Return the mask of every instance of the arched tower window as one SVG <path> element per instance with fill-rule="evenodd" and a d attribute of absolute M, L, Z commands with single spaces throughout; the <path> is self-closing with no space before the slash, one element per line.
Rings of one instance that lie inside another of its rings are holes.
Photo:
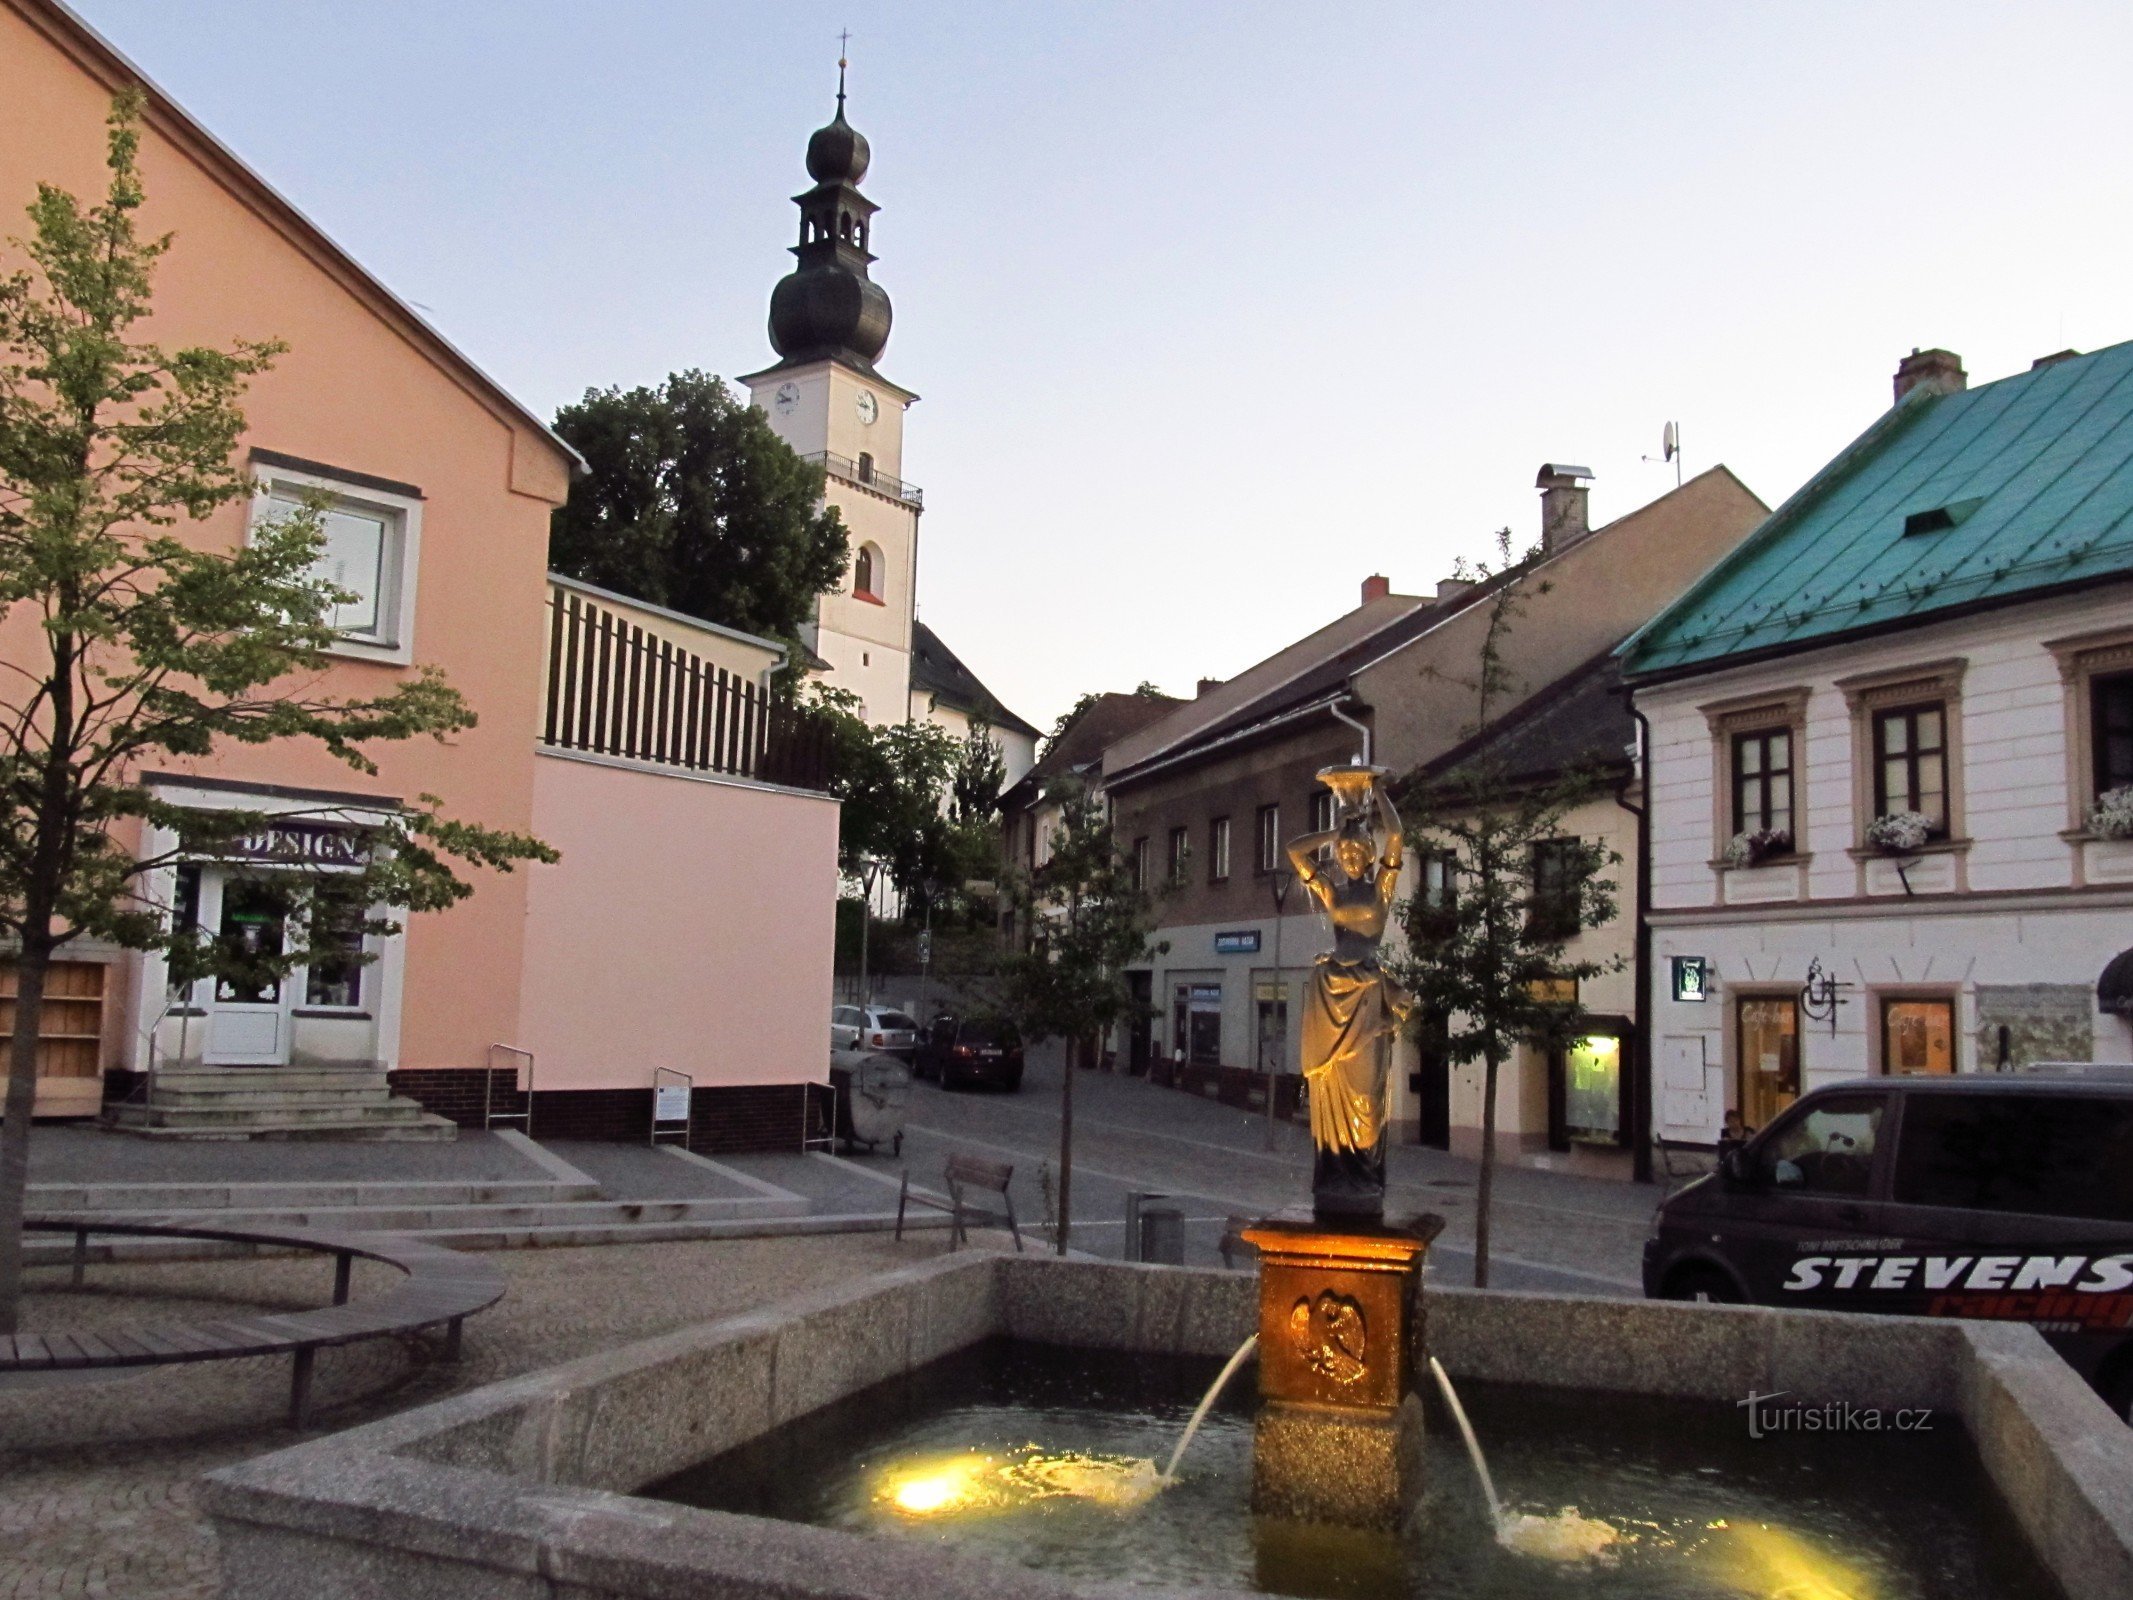
<path fill-rule="evenodd" d="M 870 542 L 860 546 L 854 560 L 853 575 L 854 592 L 857 597 L 881 603 L 882 599 L 883 560 L 880 550 Z"/>

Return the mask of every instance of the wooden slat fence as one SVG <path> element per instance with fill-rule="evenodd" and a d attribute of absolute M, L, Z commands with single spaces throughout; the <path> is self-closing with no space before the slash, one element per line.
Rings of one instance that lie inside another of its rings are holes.
<path fill-rule="evenodd" d="M 547 688 L 543 740 L 547 745 L 802 788 L 825 788 L 829 777 L 830 734 L 827 719 L 642 628 L 609 608 L 569 590 L 551 589 Z"/>

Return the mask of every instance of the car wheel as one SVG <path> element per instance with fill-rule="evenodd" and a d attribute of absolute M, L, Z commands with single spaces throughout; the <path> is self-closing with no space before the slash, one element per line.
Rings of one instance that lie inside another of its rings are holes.
<path fill-rule="evenodd" d="M 1021 1069 L 1017 1068 L 1010 1073 L 1003 1081 L 1003 1089 L 1007 1092 L 1018 1092 L 1021 1087 L 1023 1074 Z"/>
<path fill-rule="evenodd" d="M 1742 1303 L 1742 1295 L 1732 1279 L 1718 1268 L 1709 1266 L 1690 1266 L 1677 1270 L 1666 1279 L 1661 1298 L 1668 1300 L 1728 1304 Z"/>

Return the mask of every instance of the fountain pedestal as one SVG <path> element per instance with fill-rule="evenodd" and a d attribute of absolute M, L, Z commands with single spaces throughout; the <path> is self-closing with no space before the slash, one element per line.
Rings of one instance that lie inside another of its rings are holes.
<path fill-rule="evenodd" d="M 1395 1531 L 1419 1502 L 1422 1483 L 1422 1414 L 1413 1390 L 1421 1363 L 1420 1268 L 1428 1246 L 1444 1225 L 1439 1215 L 1330 1225 L 1306 1214 L 1283 1214 L 1246 1229 L 1243 1237 L 1260 1251 L 1259 1373 L 1262 1405 L 1255 1433 L 1252 1506 L 1260 1516 Z"/>

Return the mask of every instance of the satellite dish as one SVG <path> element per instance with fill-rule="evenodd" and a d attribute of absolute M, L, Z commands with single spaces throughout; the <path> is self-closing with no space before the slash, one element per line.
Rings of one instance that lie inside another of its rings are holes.
<path fill-rule="evenodd" d="M 1663 428 L 1662 443 L 1663 460 L 1672 461 L 1679 452 L 1679 432 L 1677 422 L 1669 421 Z"/>

